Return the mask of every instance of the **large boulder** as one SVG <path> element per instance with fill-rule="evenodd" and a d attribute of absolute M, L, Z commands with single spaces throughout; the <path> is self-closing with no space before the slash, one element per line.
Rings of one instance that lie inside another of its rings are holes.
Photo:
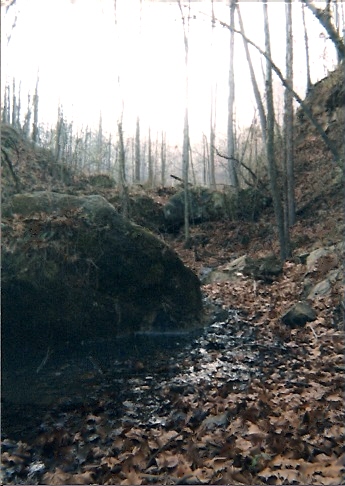
<path fill-rule="evenodd" d="M 79 339 L 113 336 L 147 330 L 161 331 L 192 328 L 201 325 L 202 303 L 199 280 L 192 271 L 186 268 L 178 257 L 166 244 L 144 229 L 123 219 L 109 202 L 97 195 L 80 197 L 48 192 L 37 192 L 28 194 L 17 194 L 3 209 L 3 265 L 2 278 L 3 336 L 5 344 L 15 344 L 18 350 L 29 342 L 45 347 L 56 340 Z"/>
<path fill-rule="evenodd" d="M 218 219 L 226 214 L 226 198 L 224 193 L 213 191 L 206 188 L 190 188 L 188 192 L 189 200 L 189 214 L 191 223 L 196 223 L 204 221 Z M 184 223 L 184 211 L 185 193 L 183 189 L 170 198 L 163 209 L 166 224 L 168 229 L 171 230 L 179 229 Z"/>
<path fill-rule="evenodd" d="M 232 188 L 225 192 L 215 191 L 203 187 L 189 188 L 189 214 L 191 223 L 197 223 L 227 218 L 233 220 L 256 221 L 264 209 L 271 205 L 272 199 L 261 190 L 253 188 L 240 189 L 239 192 Z M 177 230 L 184 224 L 184 211 L 185 193 L 183 189 L 171 197 L 163 208 L 167 229 L 172 231 Z"/>

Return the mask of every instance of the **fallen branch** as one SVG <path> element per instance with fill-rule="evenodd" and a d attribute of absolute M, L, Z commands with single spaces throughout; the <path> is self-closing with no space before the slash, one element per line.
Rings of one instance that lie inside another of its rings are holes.
<path fill-rule="evenodd" d="M 177 180 L 183 184 L 184 184 L 184 180 L 181 178 L 177 176 L 170 174 L 170 177 Z M 193 184 L 189 182 L 188 181 L 188 185 L 192 186 Z"/>
<path fill-rule="evenodd" d="M 217 155 L 228 160 L 233 160 L 246 169 L 251 175 L 256 182 L 262 187 L 264 187 L 264 183 L 258 179 L 257 175 L 244 163 L 241 161 L 240 161 L 234 157 L 228 156 L 225 155 L 220 153 L 216 147 L 214 147 Z M 248 181 L 244 181 L 249 185 L 251 185 Z"/>

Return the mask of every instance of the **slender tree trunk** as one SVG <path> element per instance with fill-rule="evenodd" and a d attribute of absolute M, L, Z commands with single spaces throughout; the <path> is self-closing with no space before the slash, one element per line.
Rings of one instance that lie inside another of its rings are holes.
<path fill-rule="evenodd" d="M 214 15 L 214 4 L 212 0 L 212 6 L 211 38 L 211 49 L 210 47 L 211 55 L 210 66 L 211 72 L 210 91 L 211 96 L 210 117 L 210 129 L 209 168 L 209 179 L 210 187 L 214 189 L 216 188 L 215 169 L 215 141 L 216 133 L 215 135 L 216 125 L 216 113 L 217 91 L 217 86 L 214 79 L 214 73 L 215 71 L 214 66 L 213 35 L 215 26 Z"/>
<path fill-rule="evenodd" d="M 207 140 L 205 135 L 203 133 L 203 139 L 202 144 L 203 148 L 202 157 L 203 177 L 203 185 L 207 186 L 207 165 L 206 152 L 206 148 Z"/>
<path fill-rule="evenodd" d="M 102 165 L 103 159 L 103 137 L 102 118 L 102 114 L 100 113 L 99 121 L 99 125 L 97 139 L 97 169 L 99 173 L 100 171 L 101 173 L 103 164 Z"/>
<path fill-rule="evenodd" d="M 148 146 L 148 183 L 151 188 L 153 185 L 153 162 L 152 149 L 151 134 L 151 130 L 149 127 Z"/>
<path fill-rule="evenodd" d="M 129 200 L 128 189 L 126 179 L 126 170 L 125 155 L 125 151 L 123 135 L 122 121 L 118 121 L 118 144 L 119 166 L 119 186 L 123 217 L 128 218 L 129 212 Z"/>
<path fill-rule="evenodd" d="M 2 114 L 2 122 L 6 124 L 6 123 L 9 124 L 10 122 L 10 86 L 8 85 L 5 86 L 4 102 Z"/>
<path fill-rule="evenodd" d="M 18 97 L 16 115 L 16 127 L 21 128 L 21 119 L 20 121 L 21 115 L 21 80 L 19 84 Z"/>
<path fill-rule="evenodd" d="M 189 161 L 189 126 L 188 111 L 188 107 L 186 107 L 185 110 L 184 124 L 183 141 L 183 170 L 184 192 L 184 222 L 185 236 L 185 240 L 188 241 L 190 237 L 189 216 L 190 212 L 189 203 L 189 189 L 188 185 Z"/>
<path fill-rule="evenodd" d="M 293 226 L 295 222 L 295 194 L 294 173 L 293 128 L 293 97 L 291 91 L 285 88 L 284 99 L 284 148 L 287 188 L 286 194 L 287 196 L 287 221 L 289 226 Z M 292 22 L 292 7 L 291 0 L 286 0 L 285 6 L 286 14 L 286 80 L 292 88 L 293 86 L 293 45 Z"/>
<path fill-rule="evenodd" d="M 15 82 L 15 78 L 13 78 L 12 87 L 12 121 L 11 123 L 13 127 L 16 127 L 16 123 L 17 115 L 16 117 L 17 108 L 16 89 Z"/>
<path fill-rule="evenodd" d="M 190 213 L 189 202 L 189 189 L 188 185 L 189 165 L 189 111 L 188 107 L 189 103 L 189 77 L 188 68 L 189 46 L 188 38 L 189 30 L 190 4 L 190 0 L 188 6 L 189 6 L 187 18 L 187 26 L 186 23 L 186 19 L 183 12 L 180 0 L 177 0 L 181 15 L 182 20 L 184 41 L 185 53 L 185 106 L 184 119 L 183 142 L 182 170 L 184 185 L 184 230 L 186 243 L 190 237 L 189 215 Z"/>
<path fill-rule="evenodd" d="M 228 167 L 230 184 L 236 188 L 238 188 L 238 180 L 235 163 L 235 151 L 234 128 L 234 101 L 235 91 L 234 68 L 234 17 L 236 5 L 236 0 L 230 0 L 230 48 L 229 71 L 229 87 L 228 110 L 228 124 L 227 133 L 228 155 Z"/>
<path fill-rule="evenodd" d="M 263 141 L 263 144 L 266 145 L 266 118 L 264 106 L 260 93 L 256 79 L 255 73 L 252 62 L 249 50 L 248 42 L 245 38 L 245 34 L 244 27 L 239 5 L 237 3 L 237 13 L 239 21 L 240 26 L 240 30 L 243 35 L 242 37 L 245 51 L 248 65 L 255 98 L 257 106 L 260 122 Z"/>
<path fill-rule="evenodd" d="M 135 145 L 135 174 L 134 178 L 135 182 L 140 182 L 141 178 L 141 164 L 140 143 L 140 120 L 138 115 L 136 122 L 136 126 Z"/>
<path fill-rule="evenodd" d="M 273 95 L 272 72 L 272 68 L 271 64 L 267 59 L 266 66 L 266 92 L 267 114 L 267 157 L 269 177 L 277 227 L 280 246 L 280 256 L 282 261 L 285 261 L 288 256 L 288 246 L 286 238 L 284 220 L 284 215 L 282 203 L 277 181 L 277 173 L 274 149 L 274 110 Z M 265 40 L 265 48 L 268 58 L 271 58 L 270 37 L 268 14 L 267 3 L 263 0 Z"/>
<path fill-rule="evenodd" d="M 23 129 L 24 134 L 27 139 L 29 139 L 30 135 L 31 118 L 32 114 L 31 107 L 31 98 L 29 93 L 28 95 L 28 102 L 27 111 L 25 117 Z"/>
<path fill-rule="evenodd" d="M 61 158 L 62 137 L 63 114 L 63 113 L 61 105 L 59 105 L 58 110 L 58 117 L 56 129 L 56 137 L 55 152 L 55 156 L 56 162 L 59 162 Z"/>
<path fill-rule="evenodd" d="M 38 140 L 38 104 L 39 100 L 38 93 L 38 87 L 39 77 L 37 76 L 36 86 L 35 89 L 35 93 L 33 97 L 34 118 L 33 122 L 32 133 L 32 140 L 34 144 L 37 144 Z"/>
<path fill-rule="evenodd" d="M 233 29 L 227 24 L 221 20 L 217 19 L 218 23 L 223 26 L 234 32 L 240 34 L 251 45 L 261 53 L 270 64 L 272 68 L 279 78 L 283 86 L 291 91 L 295 99 L 300 105 L 303 111 L 313 125 L 316 129 L 319 134 L 332 154 L 335 163 L 342 167 L 338 152 L 333 142 L 329 138 L 325 132 L 322 127 L 315 118 L 308 106 L 304 103 L 300 96 L 291 88 L 284 78 L 280 70 L 270 57 L 256 44 L 248 38 L 241 32 L 235 29 Z"/>
<path fill-rule="evenodd" d="M 161 183 L 162 187 L 164 187 L 166 182 L 166 133 L 162 131 L 161 148 Z"/>
<path fill-rule="evenodd" d="M 112 148 L 112 136 L 110 133 L 108 142 L 107 159 L 107 171 L 110 175 L 111 171 L 111 166 Z"/>
<path fill-rule="evenodd" d="M 302 18 L 304 33 L 304 38 L 306 57 L 306 66 L 307 86 L 307 93 L 309 92 L 312 86 L 310 71 L 309 47 L 309 41 L 305 18 L 305 6 L 302 2 L 301 6 L 302 10 Z"/>

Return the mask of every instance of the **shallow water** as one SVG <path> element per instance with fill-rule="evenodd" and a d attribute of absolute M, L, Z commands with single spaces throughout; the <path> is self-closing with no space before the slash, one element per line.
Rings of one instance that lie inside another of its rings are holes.
<path fill-rule="evenodd" d="M 105 407 L 111 420 L 115 420 L 154 424 L 162 421 L 161 402 L 162 389 L 167 388 L 179 394 L 206 392 L 214 387 L 222 388 L 227 392 L 245 390 L 253 377 L 259 377 L 266 366 L 277 366 L 281 361 L 285 362 L 284 347 L 281 343 L 268 342 L 265 346 L 257 344 L 257 328 L 250 323 L 241 320 L 235 311 L 228 311 L 228 318 L 214 322 L 203 329 L 189 333 L 141 333 L 127 338 L 93 340 L 76 343 L 67 343 L 63 346 L 53 347 L 38 355 L 26 350 L 8 355 L 3 359 L 2 378 L 2 437 L 30 442 L 51 422 L 57 423 L 69 414 L 76 415 L 101 407 Z"/>

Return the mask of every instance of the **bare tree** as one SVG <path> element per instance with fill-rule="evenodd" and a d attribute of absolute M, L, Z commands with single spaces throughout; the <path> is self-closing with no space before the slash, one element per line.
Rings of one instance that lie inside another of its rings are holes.
<path fill-rule="evenodd" d="M 38 91 L 39 76 L 37 75 L 35 91 L 33 98 L 33 102 L 34 116 L 32 131 L 32 141 L 33 141 L 35 145 L 38 141 L 38 104 L 39 100 Z"/>
<path fill-rule="evenodd" d="M 230 48 L 229 71 L 229 87 L 228 110 L 228 125 L 227 132 L 228 154 L 228 165 L 230 184 L 236 188 L 238 187 L 238 180 L 235 163 L 235 146 L 234 123 L 234 101 L 235 91 L 234 68 L 234 17 L 236 5 L 236 0 L 230 0 Z"/>
<path fill-rule="evenodd" d="M 280 247 L 280 256 L 282 261 L 285 261 L 289 254 L 288 236 L 285 232 L 284 215 L 280 192 L 277 181 L 277 171 L 274 146 L 274 109 L 273 94 L 272 71 L 272 66 L 268 59 L 271 59 L 271 54 L 270 35 L 268 13 L 267 2 L 263 0 L 264 23 L 265 39 L 265 50 L 267 54 L 266 71 L 266 79 L 265 83 L 266 89 L 267 117 L 267 158 L 271 192 L 273 202 L 276 221 L 278 232 Z"/>
<path fill-rule="evenodd" d="M 163 130 L 162 132 L 161 143 L 161 184 L 164 188 L 165 185 L 166 179 L 166 156 L 167 152 L 166 145 L 166 134 Z"/>
<path fill-rule="evenodd" d="M 187 16 L 184 15 L 180 0 L 177 0 L 178 5 L 180 10 L 183 28 L 183 32 L 185 53 L 185 106 L 184 119 L 183 142 L 182 168 L 184 185 L 184 220 L 185 240 L 188 241 L 190 237 L 189 216 L 189 190 L 188 185 L 189 163 L 189 111 L 188 107 L 189 103 L 189 83 L 188 68 L 189 46 L 189 42 L 188 38 L 189 34 L 190 2 L 189 0 Z"/>
<path fill-rule="evenodd" d="M 134 178 L 135 182 L 140 182 L 141 178 L 141 163 L 140 142 L 140 120 L 138 115 L 136 122 L 135 146 L 135 165 Z"/>
<path fill-rule="evenodd" d="M 305 6 L 302 2 L 301 7 L 302 5 L 302 18 L 304 33 L 305 50 L 306 54 L 306 65 L 307 85 L 307 92 L 309 92 L 311 88 L 312 85 L 310 72 L 310 68 L 309 47 L 309 41 L 305 18 Z"/>
<path fill-rule="evenodd" d="M 27 111 L 25 116 L 23 128 L 23 132 L 27 139 L 29 139 L 30 135 L 30 129 L 32 112 L 31 107 L 31 97 L 29 93 L 28 95 L 28 100 Z"/>
<path fill-rule="evenodd" d="M 59 105 L 58 108 L 58 118 L 56 126 L 56 132 L 55 153 L 55 157 L 57 163 L 61 160 L 62 146 L 62 136 L 64 121 L 63 114 L 63 110 L 61 105 Z"/>
<path fill-rule="evenodd" d="M 96 159 L 97 169 L 99 173 L 100 171 L 101 173 L 103 164 L 102 165 L 103 159 L 103 130 L 102 117 L 102 113 L 100 113 L 99 120 L 99 124 L 97 136 L 96 147 Z"/>
<path fill-rule="evenodd" d="M 214 9 L 214 5 L 213 0 L 211 4 L 212 10 L 211 33 L 211 64 L 210 69 L 211 67 L 210 95 L 211 93 L 210 112 L 210 139 L 209 158 L 208 177 L 209 183 L 211 188 L 216 189 L 215 168 L 215 149 L 216 127 L 216 113 L 217 91 L 217 86 L 214 81 L 214 75 L 212 74 L 214 70 L 214 66 L 212 64 L 214 58 L 213 47 L 213 37 L 215 25 Z"/>
<path fill-rule="evenodd" d="M 270 63 L 272 70 L 276 73 L 282 84 L 286 89 L 290 90 L 294 98 L 298 102 L 302 109 L 304 113 L 313 125 L 318 133 L 321 137 L 328 148 L 331 152 L 335 163 L 342 167 L 338 151 L 333 142 L 329 138 L 323 129 L 314 116 L 312 112 L 306 104 L 301 98 L 286 81 L 280 70 L 269 55 L 240 31 L 236 29 L 231 29 L 230 25 L 218 19 L 217 18 L 217 22 L 221 25 L 239 34 L 251 45 L 260 52 L 261 55 L 265 57 L 266 61 Z"/>
<path fill-rule="evenodd" d="M 8 85 L 5 86 L 4 101 L 2 113 L 2 122 L 5 123 L 9 124 L 10 122 L 10 86 Z"/>
<path fill-rule="evenodd" d="M 290 227 L 294 224 L 295 220 L 294 168 L 293 141 L 293 97 L 291 91 L 285 88 L 284 99 L 284 156 L 286 176 L 286 193 L 287 203 L 286 205 L 287 213 L 286 221 Z M 292 21 L 292 9 L 291 0 L 286 0 L 285 6 L 286 20 L 286 81 L 293 89 L 293 44 Z"/>
<path fill-rule="evenodd" d="M 258 85 L 250 54 L 249 49 L 248 43 L 245 36 L 244 26 L 239 6 L 237 3 L 237 13 L 239 21 L 240 26 L 240 30 L 243 35 L 242 36 L 245 51 L 248 65 L 255 98 L 257 106 L 260 122 L 263 141 L 264 145 L 266 145 L 266 116 L 264 106 Z"/>
<path fill-rule="evenodd" d="M 339 63 L 345 59 L 345 46 L 344 41 L 339 34 L 338 30 L 334 25 L 332 21 L 332 16 L 330 6 L 330 0 L 328 0 L 325 9 L 321 9 L 316 7 L 310 0 L 302 0 L 304 3 L 311 11 L 319 21 L 326 31 L 329 37 L 332 41 L 336 49 L 337 54 Z"/>
<path fill-rule="evenodd" d="M 153 170 L 153 162 L 152 147 L 151 134 L 151 130 L 149 126 L 148 143 L 148 183 L 150 187 L 153 187 L 153 177 L 154 179 Z"/>
<path fill-rule="evenodd" d="M 119 187 L 122 209 L 122 215 L 126 218 L 128 218 L 129 210 L 129 201 L 128 188 L 126 178 L 126 169 L 125 150 L 123 134 L 122 120 L 118 122 L 118 144 L 119 176 Z"/>

